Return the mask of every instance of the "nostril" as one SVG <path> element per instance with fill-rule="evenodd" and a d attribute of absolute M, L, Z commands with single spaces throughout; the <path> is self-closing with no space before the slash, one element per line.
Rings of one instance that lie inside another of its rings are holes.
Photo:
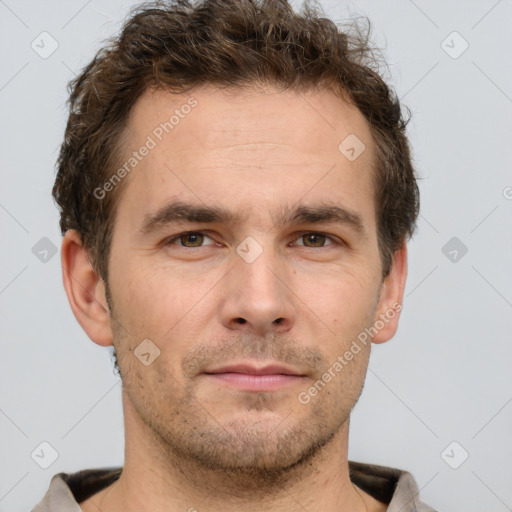
<path fill-rule="evenodd" d="M 237 321 L 240 324 L 245 324 L 247 321 L 245 319 L 241 318 L 237 318 L 236 322 Z"/>
<path fill-rule="evenodd" d="M 275 324 L 279 324 L 284 320 L 283 318 L 279 318 L 275 320 L 274 322 Z"/>

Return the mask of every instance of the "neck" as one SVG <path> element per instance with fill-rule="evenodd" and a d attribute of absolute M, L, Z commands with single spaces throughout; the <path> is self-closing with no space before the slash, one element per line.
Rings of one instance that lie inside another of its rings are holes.
<path fill-rule="evenodd" d="M 325 512 L 365 512 L 368 508 L 368 496 L 351 483 L 348 470 L 348 437 L 349 419 L 345 422 L 328 443 L 300 462 L 279 471 L 270 472 L 242 470 L 228 472 L 204 467 L 191 460 L 186 460 L 171 452 L 165 444 L 140 418 L 123 393 L 125 428 L 125 462 L 120 479 L 94 499 L 95 511 L 99 506 L 103 512 L 167 511 L 210 512 L 219 511 L 228 512 L 243 510 L 249 512 L 265 510 L 273 511 L 302 512 L 306 510 L 321 510 Z"/>

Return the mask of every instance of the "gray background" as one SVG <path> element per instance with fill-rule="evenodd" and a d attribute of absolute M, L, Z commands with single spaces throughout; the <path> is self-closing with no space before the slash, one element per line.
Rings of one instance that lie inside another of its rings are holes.
<path fill-rule="evenodd" d="M 416 237 L 410 244 L 409 276 L 400 329 L 393 341 L 374 347 L 364 392 L 352 415 L 350 459 L 408 469 L 417 480 L 423 500 L 441 511 L 512 511 L 512 371 L 511 315 L 512 299 L 512 177 L 511 170 L 512 96 L 512 4 L 511 0 L 345 2 L 321 1 L 328 16 L 339 21 L 350 15 L 368 15 L 373 23 L 373 40 L 385 48 L 391 82 L 414 115 L 408 129 L 421 182 L 422 210 Z M 91 58 L 103 39 L 115 33 L 132 3 L 116 0 L 30 1 L 0 0 L 1 59 L 0 64 L 0 152 L 2 179 L 0 210 L 2 237 L 0 288 L 1 325 L 0 420 L 0 511 L 28 511 L 44 496 L 52 474 L 122 464 L 124 443 L 119 379 L 114 373 L 109 352 L 89 341 L 72 315 L 62 286 L 59 253 L 43 252 L 60 245 L 57 210 L 51 199 L 55 160 L 66 120 L 66 84 Z M 39 52 L 51 50 L 52 39 L 42 33 L 46 30 L 59 45 L 53 54 L 43 59 L 31 46 L 33 40 Z M 40 443 L 48 442 L 59 455 L 51 465 L 51 450 Z"/>

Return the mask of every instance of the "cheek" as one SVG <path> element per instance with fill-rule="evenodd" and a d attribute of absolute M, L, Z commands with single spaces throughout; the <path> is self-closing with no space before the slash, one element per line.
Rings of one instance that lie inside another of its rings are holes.
<path fill-rule="evenodd" d="M 153 266 L 144 268 L 144 262 L 138 263 L 118 269 L 117 276 L 131 276 L 125 280 L 118 280 L 116 289 L 112 291 L 116 316 L 128 332 L 128 339 L 123 342 L 124 347 L 134 350 L 143 339 L 150 339 L 159 349 L 158 365 L 163 364 L 165 368 L 174 368 L 173 372 L 180 372 L 181 357 L 197 342 L 208 318 L 216 309 L 214 294 L 208 294 L 214 283 L 207 279 L 196 278 L 192 280 L 184 279 L 182 273 L 172 269 Z"/>
<path fill-rule="evenodd" d="M 364 275 L 354 270 L 343 268 L 321 274 L 295 274 L 292 288 L 302 300 L 307 318 L 313 317 L 322 321 L 333 330 L 335 335 L 344 338 L 348 335 L 356 334 L 371 321 L 377 301 L 378 288 L 376 284 L 375 276 Z"/>
<path fill-rule="evenodd" d="M 196 281 L 193 285 L 184 283 L 179 273 L 171 269 L 163 269 L 153 265 L 149 266 L 142 261 L 135 261 L 131 265 L 118 269 L 116 294 L 120 312 L 129 323 L 140 328 L 153 328 L 159 325 L 163 329 L 171 329 L 175 323 L 191 309 L 201 293 L 201 283 Z"/>

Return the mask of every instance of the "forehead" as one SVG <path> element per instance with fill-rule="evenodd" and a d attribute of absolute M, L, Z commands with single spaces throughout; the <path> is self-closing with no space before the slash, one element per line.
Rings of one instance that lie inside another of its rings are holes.
<path fill-rule="evenodd" d="M 355 106 L 326 88 L 304 91 L 287 90 L 281 91 L 270 86 L 259 86 L 239 88 L 219 88 L 208 85 L 196 88 L 186 93 L 174 94 L 164 90 L 147 89 L 139 98 L 130 112 L 126 132 L 136 144 L 138 138 L 150 135 L 158 142 L 173 146 L 174 151 L 186 151 L 192 141 L 195 147 L 206 149 L 218 147 L 219 137 L 228 136 L 232 139 L 238 139 L 240 143 L 254 143 L 263 142 L 278 144 L 282 142 L 299 144 L 302 150 L 316 154 L 323 151 L 337 150 L 337 144 L 350 134 L 356 135 L 368 145 L 373 146 L 368 125 L 362 114 Z M 268 129 L 268 137 L 262 137 Z"/>
<path fill-rule="evenodd" d="M 126 210 L 132 223 L 140 222 L 146 214 L 159 208 L 171 197 L 179 197 L 199 203 L 220 205 L 237 210 L 242 208 L 260 218 L 284 205 L 317 200 L 342 203 L 361 212 L 362 216 L 374 217 L 372 177 L 375 148 L 367 122 L 359 110 L 327 89 L 304 91 L 280 91 L 272 88 L 224 89 L 206 86 L 179 95 L 161 90 L 147 90 L 134 105 L 127 123 L 123 158 L 133 162 L 118 210 Z"/>

